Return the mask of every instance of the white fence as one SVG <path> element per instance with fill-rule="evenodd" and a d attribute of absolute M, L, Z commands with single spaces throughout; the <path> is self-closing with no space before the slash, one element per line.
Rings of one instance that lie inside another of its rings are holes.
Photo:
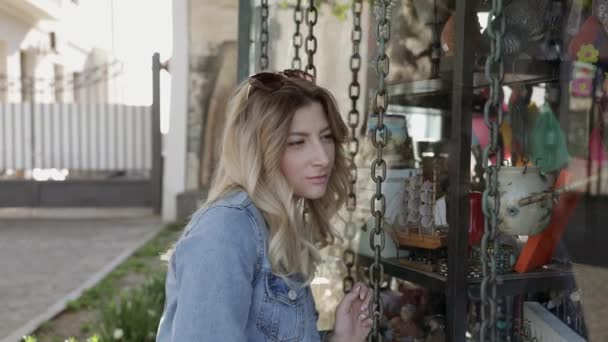
<path fill-rule="evenodd" d="M 0 170 L 30 170 L 36 168 L 48 169 L 93 170 L 99 171 L 110 170 L 148 170 L 152 168 L 152 119 L 151 106 L 130 106 L 118 104 L 82 104 L 76 103 L 58 104 L 3 103 L 0 106 Z"/>

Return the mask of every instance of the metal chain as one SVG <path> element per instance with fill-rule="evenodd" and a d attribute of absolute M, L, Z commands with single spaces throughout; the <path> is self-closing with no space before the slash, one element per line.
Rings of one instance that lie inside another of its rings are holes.
<path fill-rule="evenodd" d="M 345 238 L 347 241 L 347 248 L 344 253 L 343 258 L 347 273 L 343 280 L 343 289 L 344 293 L 350 292 L 354 283 L 354 279 L 352 273 L 352 269 L 355 263 L 355 255 L 352 245 L 354 239 L 357 231 L 353 216 L 357 205 L 357 200 L 355 188 L 358 176 L 355 158 L 359 149 L 359 141 L 357 138 L 357 129 L 360 119 L 360 115 L 357 106 L 360 95 L 360 85 L 358 81 L 358 75 L 361 65 L 361 58 L 359 50 L 362 34 L 361 24 L 362 0 L 354 0 L 352 5 L 353 19 L 353 28 L 351 36 L 353 47 L 353 51 L 350 61 L 350 68 L 352 75 L 352 80 L 349 87 L 349 96 L 351 100 L 351 109 L 348 116 L 348 125 L 350 129 L 350 136 L 348 149 L 349 155 L 349 166 L 351 178 L 347 200 L 347 205 L 348 217 L 345 228 Z"/>
<path fill-rule="evenodd" d="M 301 59 L 299 55 L 299 51 L 302 46 L 303 37 L 300 31 L 300 26 L 303 21 L 303 12 L 301 6 L 301 0 L 297 0 L 294 12 L 293 18 L 295 26 L 295 32 L 293 36 L 294 57 L 293 57 L 291 65 L 293 69 L 302 70 L 302 63 Z"/>
<path fill-rule="evenodd" d="M 261 0 L 261 19 L 260 44 L 261 44 L 259 61 L 260 65 L 260 70 L 263 71 L 267 69 L 269 64 L 268 51 L 269 34 L 268 33 L 268 23 L 269 11 L 268 0 Z"/>
<path fill-rule="evenodd" d="M 502 151 L 499 145 L 499 129 L 503 119 L 503 103 L 502 84 L 504 76 L 504 63 L 502 53 L 505 28 L 505 19 L 503 12 L 502 0 L 492 0 L 492 7 L 488 17 L 488 33 L 492 40 L 490 54 L 485 61 L 485 75 L 490 87 L 490 96 L 484 107 L 484 122 L 490 133 L 490 142 L 483 151 L 482 162 L 485 172 L 487 182 L 483 195 L 483 210 L 485 218 L 484 231 L 481 246 L 481 257 L 483 278 L 481 286 L 481 318 L 480 341 L 496 341 L 497 336 L 496 325 L 497 308 L 496 295 L 496 254 L 499 248 L 497 238 L 498 215 L 500 208 L 500 197 L 498 191 L 498 176 L 503 160 Z M 495 155 L 495 163 L 490 166 L 490 155 Z M 488 249 L 490 242 L 493 248 Z M 492 119 L 490 113 L 494 114 Z"/>
<path fill-rule="evenodd" d="M 433 78 L 439 77 L 440 66 L 441 52 L 441 43 L 440 38 L 438 18 L 437 13 L 438 7 L 437 0 L 434 0 L 433 5 L 433 20 L 431 50 L 431 57 L 432 69 L 431 73 Z"/>
<path fill-rule="evenodd" d="M 382 183 L 386 178 L 386 163 L 383 157 L 383 149 L 387 144 L 388 136 L 387 128 L 383 122 L 388 102 L 388 95 L 385 83 L 385 79 L 389 72 L 389 58 L 386 53 L 386 45 L 390 38 L 390 22 L 387 11 L 391 0 L 377 0 L 376 5 L 379 13 L 377 22 L 376 33 L 378 48 L 376 60 L 376 71 L 378 78 L 377 90 L 373 102 L 373 109 L 378 118 L 376 127 L 374 127 L 371 137 L 372 143 L 377 150 L 377 155 L 371 166 L 371 178 L 376 184 L 376 192 L 372 197 L 370 203 L 371 212 L 375 219 L 375 224 L 370 236 L 370 246 L 374 253 L 374 261 L 369 268 L 369 272 L 374 294 L 370 308 L 370 316 L 373 320 L 372 329 L 367 341 L 382 342 L 379 327 L 380 321 L 383 316 L 383 305 L 380 296 L 380 287 L 384 279 L 384 271 L 383 266 L 380 262 L 381 254 L 385 244 L 385 234 L 383 228 L 383 223 L 386 206 L 386 199 L 382 192 Z M 380 167 L 380 175 L 377 174 L 377 167 Z"/>
<path fill-rule="evenodd" d="M 317 50 L 317 40 L 315 36 L 313 31 L 318 19 L 318 12 L 313 0 L 309 0 L 309 5 L 306 14 L 306 20 L 308 28 L 308 35 L 306 39 L 305 46 L 306 51 L 308 58 L 306 67 L 305 71 L 311 75 L 316 78 L 316 74 L 317 70 L 313 60 L 315 54 Z"/>

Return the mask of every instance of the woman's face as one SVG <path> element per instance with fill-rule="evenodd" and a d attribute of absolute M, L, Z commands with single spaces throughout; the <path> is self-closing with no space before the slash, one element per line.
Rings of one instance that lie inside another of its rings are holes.
<path fill-rule="evenodd" d="M 325 194 L 334 163 L 335 153 L 335 143 L 333 134 L 329 126 L 324 109 L 319 102 L 314 102 L 297 110 L 292 120 L 283 156 L 281 162 L 281 170 L 287 181 L 294 190 L 295 195 L 308 199 L 319 199 Z"/>

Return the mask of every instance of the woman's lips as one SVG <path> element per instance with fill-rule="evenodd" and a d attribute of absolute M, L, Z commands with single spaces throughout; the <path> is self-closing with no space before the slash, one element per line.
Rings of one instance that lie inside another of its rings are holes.
<path fill-rule="evenodd" d="M 311 177 L 307 177 L 307 179 L 310 183 L 315 184 L 325 184 L 327 181 L 327 176 L 325 175 L 321 176 Z"/>

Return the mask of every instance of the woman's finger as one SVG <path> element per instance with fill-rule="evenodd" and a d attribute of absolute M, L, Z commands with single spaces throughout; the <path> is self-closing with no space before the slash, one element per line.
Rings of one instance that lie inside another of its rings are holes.
<path fill-rule="evenodd" d="M 373 296 L 373 290 L 370 288 L 366 287 L 365 290 L 365 296 L 360 299 L 364 302 L 364 306 L 368 307 L 371 302 L 371 300 Z"/>
<path fill-rule="evenodd" d="M 367 298 L 362 301 L 359 309 L 363 312 L 364 311 L 368 311 L 370 304 L 372 303 L 371 298 L 367 299 Z"/>
<path fill-rule="evenodd" d="M 369 311 L 369 304 L 371 304 L 371 299 L 369 302 L 365 303 L 361 306 L 360 311 L 362 313 L 368 313 Z M 375 304 L 374 303 L 372 312 L 376 311 L 376 310 L 378 306 L 379 305 Z M 368 315 L 369 317 L 369 314 Z"/>
<path fill-rule="evenodd" d="M 370 304 L 371 304 L 373 297 L 373 290 L 369 288 L 366 288 L 365 295 L 363 299 L 362 300 L 361 299 L 362 303 L 360 307 L 360 310 L 363 311 L 368 309 Z"/>
<path fill-rule="evenodd" d="M 367 288 L 367 287 L 364 283 L 360 282 L 356 282 L 353 286 L 353 289 L 359 288 L 362 289 L 362 290 Z"/>
<path fill-rule="evenodd" d="M 354 302 L 358 299 L 362 288 L 362 283 L 358 283 L 354 286 L 352 291 L 346 294 L 336 309 L 338 313 L 344 314 L 348 313 L 350 308 Z"/>
<path fill-rule="evenodd" d="M 367 291 L 367 286 L 366 286 L 362 284 L 361 285 L 359 293 L 359 299 L 362 300 L 366 297 Z"/>

